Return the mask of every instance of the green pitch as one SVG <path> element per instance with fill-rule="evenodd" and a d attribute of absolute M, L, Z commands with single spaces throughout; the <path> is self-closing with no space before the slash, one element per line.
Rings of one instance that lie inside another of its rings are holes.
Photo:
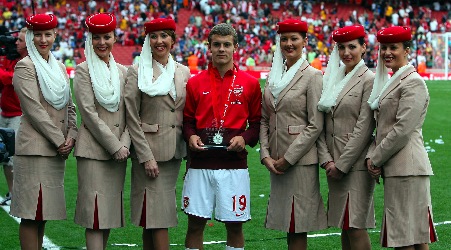
<path fill-rule="evenodd" d="M 429 81 L 428 86 L 431 98 L 427 116 L 423 131 L 425 143 L 433 152 L 429 153 L 435 175 L 431 177 L 431 187 L 434 218 L 435 223 L 446 222 L 436 226 L 439 242 L 430 245 L 431 250 L 451 250 L 451 223 L 451 189 L 449 183 L 451 179 L 451 170 L 449 166 L 451 137 L 451 81 Z M 252 220 L 244 225 L 244 230 L 246 242 L 246 249 L 258 250 L 269 249 L 273 250 L 286 249 L 286 239 L 284 233 L 265 229 L 263 225 L 266 213 L 266 207 L 270 185 L 269 180 L 269 174 L 265 167 L 260 164 L 257 148 L 249 148 L 249 168 L 251 179 L 251 206 Z M 68 220 L 47 222 L 45 234 L 54 244 L 64 249 L 81 249 L 85 246 L 84 229 L 73 223 L 77 189 L 76 160 L 71 157 L 67 163 L 65 179 L 65 184 Z M 126 224 L 125 228 L 111 230 L 108 249 L 141 249 L 141 229 L 130 224 L 129 196 L 130 188 L 130 163 L 127 174 L 124 197 Z M 4 210 L 0 208 L 0 249 L 20 249 L 18 234 L 18 224 Z M 338 229 L 333 228 L 312 233 L 308 241 L 309 249 L 332 250 L 340 249 L 340 238 Z M 221 222 L 209 221 L 205 231 L 204 242 L 218 242 L 220 243 L 206 245 L 204 249 L 224 249 L 225 229 Z M 375 192 L 375 203 L 377 228 L 369 231 L 373 249 L 381 249 L 379 241 L 379 232 L 382 215 L 381 211 L 383 204 L 383 185 L 377 185 Z M 187 219 L 185 214 L 179 210 L 179 227 L 170 229 L 171 249 L 184 249 L 183 245 L 187 226 Z M 180 199 L 182 187 L 182 177 L 185 170 L 183 165 L 180 172 L 177 190 L 178 208 L 180 208 Z M 321 190 L 324 200 L 327 201 L 327 186 L 324 172 L 321 170 Z M 0 195 L 4 196 L 7 191 L 6 184 L 3 174 L 0 174 Z"/>

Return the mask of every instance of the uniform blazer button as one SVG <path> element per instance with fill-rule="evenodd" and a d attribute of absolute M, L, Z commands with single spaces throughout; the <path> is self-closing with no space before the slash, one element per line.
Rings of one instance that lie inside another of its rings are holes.
<path fill-rule="evenodd" d="M 175 112 L 175 109 L 171 109 L 171 112 Z"/>
<path fill-rule="evenodd" d="M 118 127 L 119 127 L 119 124 L 116 124 L 113 126 Z"/>
<path fill-rule="evenodd" d="M 173 128 L 175 128 L 175 125 L 170 126 Z"/>
<path fill-rule="evenodd" d="M 64 123 L 64 119 L 59 122 Z"/>

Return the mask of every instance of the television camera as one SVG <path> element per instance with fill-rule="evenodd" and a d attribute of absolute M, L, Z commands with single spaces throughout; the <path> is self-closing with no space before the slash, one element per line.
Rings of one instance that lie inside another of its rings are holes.
<path fill-rule="evenodd" d="M 8 128 L 0 128 L 0 163 L 4 163 L 9 161 L 10 157 L 14 155 L 15 151 L 15 133 L 14 129 Z"/>
<path fill-rule="evenodd" d="M 14 31 L 10 32 L 5 32 L 1 35 L 0 36 L 0 56 L 5 56 L 9 60 L 14 60 L 20 57 L 20 55 L 17 50 L 16 46 L 16 42 L 18 38 L 11 35 L 12 34 L 19 32 L 20 31 Z"/>

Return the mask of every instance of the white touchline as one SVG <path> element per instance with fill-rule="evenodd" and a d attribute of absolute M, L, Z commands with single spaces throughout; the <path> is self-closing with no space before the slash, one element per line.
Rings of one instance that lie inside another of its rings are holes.
<path fill-rule="evenodd" d="M 45 236 L 44 235 L 43 242 L 43 248 L 49 250 L 57 250 L 61 249 L 61 248 L 53 243 L 50 239 Z M 20 223 L 20 219 L 11 215 L 10 214 L 10 206 L 1 206 L 6 213 L 18 223 Z M 0 200 L 2 200 L 4 198 L 0 196 Z"/>

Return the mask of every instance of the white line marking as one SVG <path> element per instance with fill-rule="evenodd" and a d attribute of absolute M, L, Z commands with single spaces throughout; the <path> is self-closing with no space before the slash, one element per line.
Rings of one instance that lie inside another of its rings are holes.
<path fill-rule="evenodd" d="M 43 241 L 43 245 L 42 247 L 48 250 L 60 250 L 61 248 L 53 243 L 51 240 L 44 235 Z M 18 223 L 20 224 L 20 218 L 15 217 L 11 215 L 10 214 L 10 206 L 8 205 L 4 205 L 6 206 L 1 206 L 6 213 Z M 4 197 L 0 196 L 0 200 L 3 200 L 3 198 Z"/>

